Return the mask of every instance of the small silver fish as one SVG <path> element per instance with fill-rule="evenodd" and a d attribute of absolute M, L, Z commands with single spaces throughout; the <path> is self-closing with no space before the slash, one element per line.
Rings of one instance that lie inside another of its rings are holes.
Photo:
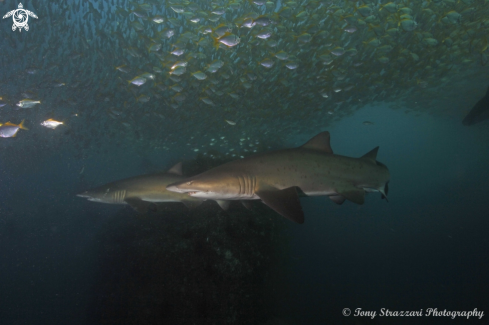
<path fill-rule="evenodd" d="M 214 38 L 215 47 L 218 49 L 219 47 L 220 42 L 228 47 L 232 47 L 238 45 L 240 42 L 240 38 L 237 36 L 233 34 L 226 33 L 225 35 L 219 38 Z"/>
<path fill-rule="evenodd" d="M 6 138 L 15 137 L 19 129 L 29 130 L 23 125 L 24 121 L 23 119 L 22 122 L 18 125 L 13 124 L 9 122 L 6 123 L 0 126 L 0 137 Z"/>
<path fill-rule="evenodd" d="M 42 122 L 41 125 L 48 128 L 52 129 L 56 129 L 59 125 L 63 125 L 65 123 L 57 121 L 52 119 L 48 119 L 48 120 Z"/>
<path fill-rule="evenodd" d="M 30 108 L 36 105 L 41 103 L 41 101 L 36 100 L 24 99 L 20 101 L 15 105 L 22 108 Z"/>

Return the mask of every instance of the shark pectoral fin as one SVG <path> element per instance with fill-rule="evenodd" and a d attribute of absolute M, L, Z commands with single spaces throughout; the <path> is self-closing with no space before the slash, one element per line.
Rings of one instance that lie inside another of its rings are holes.
<path fill-rule="evenodd" d="M 343 204 L 346 199 L 344 199 L 346 198 L 340 195 L 332 195 L 334 196 L 329 196 L 330 199 L 334 202 L 339 205 Z"/>
<path fill-rule="evenodd" d="M 249 210 L 253 209 L 252 208 L 250 203 L 246 200 L 241 200 L 242 205 Z"/>
<path fill-rule="evenodd" d="M 216 200 L 216 201 L 222 209 L 226 211 L 227 210 L 228 210 L 230 203 L 230 201 L 220 200 Z"/>
<path fill-rule="evenodd" d="M 295 222 L 300 224 L 304 223 L 304 216 L 297 191 L 295 187 L 291 187 L 283 190 L 265 190 L 254 192 L 267 205 L 281 215 Z"/>
<path fill-rule="evenodd" d="M 149 211 L 156 211 L 155 206 L 154 204 L 150 202 L 144 201 L 138 198 L 126 198 L 124 201 L 133 208 L 136 212 L 141 213 L 146 213 Z"/>
<path fill-rule="evenodd" d="M 179 162 L 170 169 L 169 168 L 168 173 L 182 176 L 182 162 Z"/>
<path fill-rule="evenodd" d="M 339 194 L 348 200 L 360 205 L 364 203 L 365 197 L 365 191 L 362 189 L 357 188 L 353 186 L 346 186 L 337 189 L 337 193 Z"/>
<path fill-rule="evenodd" d="M 192 210 L 193 209 L 201 205 L 203 201 L 199 200 L 182 200 L 182 203 L 188 208 Z"/>

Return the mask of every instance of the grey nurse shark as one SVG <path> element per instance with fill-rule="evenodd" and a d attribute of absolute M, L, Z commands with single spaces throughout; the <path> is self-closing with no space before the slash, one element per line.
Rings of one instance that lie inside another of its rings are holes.
<path fill-rule="evenodd" d="M 185 179 L 182 175 L 182 164 L 178 163 L 167 172 L 143 175 L 112 182 L 76 195 L 85 198 L 91 201 L 112 204 L 128 204 L 137 211 L 143 213 L 148 211 L 154 203 L 171 202 L 181 202 L 190 208 L 196 207 L 202 203 L 203 199 L 194 198 L 187 195 L 173 192 L 166 190 L 166 185 Z"/>
<path fill-rule="evenodd" d="M 358 204 L 363 204 L 365 192 L 380 192 L 385 199 L 387 194 L 390 175 L 387 167 L 376 160 L 378 146 L 360 158 L 353 158 L 334 154 L 330 145 L 330 132 L 321 132 L 301 147 L 268 152 L 251 156 L 224 164 L 192 177 L 178 181 L 167 186 L 167 190 L 182 193 L 186 193 L 191 197 L 204 199 L 223 200 L 252 200 L 261 199 L 264 203 L 283 216 L 298 223 L 304 223 L 304 214 L 300 204 L 299 195 L 312 196 L 327 196 L 337 204 L 342 204 L 346 199 Z"/>

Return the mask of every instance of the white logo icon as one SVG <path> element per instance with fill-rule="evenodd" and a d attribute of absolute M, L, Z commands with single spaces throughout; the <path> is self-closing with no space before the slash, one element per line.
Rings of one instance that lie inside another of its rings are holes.
<path fill-rule="evenodd" d="M 29 27 L 27 23 L 28 21 L 28 16 L 30 16 L 37 19 L 38 17 L 37 15 L 32 12 L 28 10 L 23 9 L 23 5 L 19 2 L 18 9 L 10 11 L 5 16 L 4 14 L 3 19 L 13 16 L 13 20 L 12 31 L 14 31 L 18 28 L 20 33 L 23 27 L 27 32 L 29 29 Z"/>

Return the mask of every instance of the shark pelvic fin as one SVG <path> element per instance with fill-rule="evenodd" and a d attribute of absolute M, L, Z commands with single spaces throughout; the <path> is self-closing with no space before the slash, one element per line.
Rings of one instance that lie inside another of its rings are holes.
<path fill-rule="evenodd" d="M 156 207 L 153 203 L 144 201 L 139 198 L 126 198 L 124 201 L 133 208 L 136 212 L 144 214 L 148 212 L 148 211 L 152 211 L 154 212 L 156 211 Z"/>
<path fill-rule="evenodd" d="M 346 198 L 340 195 L 332 195 L 334 196 L 329 196 L 330 199 L 334 202 L 339 205 L 343 204 L 346 199 L 344 199 Z"/>
<path fill-rule="evenodd" d="M 216 200 L 216 201 L 222 209 L 226 211 L 227 210 L 228 210 L 230 203 L 230 201 L 222 200 Z"/>
<path fill-rule="evenodd" d="M 360 205 L 364 203 L 365 197 L 365 191 L 362 189 L 357 188 L 351 185 L 346 185 L 343 187 L 341 187 L 337 189 L 338 194 L 339 194 L 348 200 Z"/>
<path fill-rule="evenodd" d="M 291 187 L 283 190 L 265 190 L 254 193 L 259 196 L 262 201 L 271 208 L 281 215 L 290 220 L 300 224 L 304 223 L 304 214 L 302 209 L 297 191 L 295 187 Z"/>
<path fill-rule="evenodd" d="M 376 159 L 379 147 L 380 146 L 377 146 L 369 152 L 361 157 L 360 159 L 366 160 L 371 162 L 375 164 L 376 164 Z"/>
<path fill-rule="evenodd" d="M 333 151 L 330 145 L 330 133 L 327 131 L 320 133 L 311 139 L 301 147 L 303 148 L 322 151 L 328 153 L 333 154 Z"/>
<path fill-rule="evenodd" d="M 168 170 L 168 173 L 182 176 L 182 162 L 180 162 L 178 163 Z"/>

